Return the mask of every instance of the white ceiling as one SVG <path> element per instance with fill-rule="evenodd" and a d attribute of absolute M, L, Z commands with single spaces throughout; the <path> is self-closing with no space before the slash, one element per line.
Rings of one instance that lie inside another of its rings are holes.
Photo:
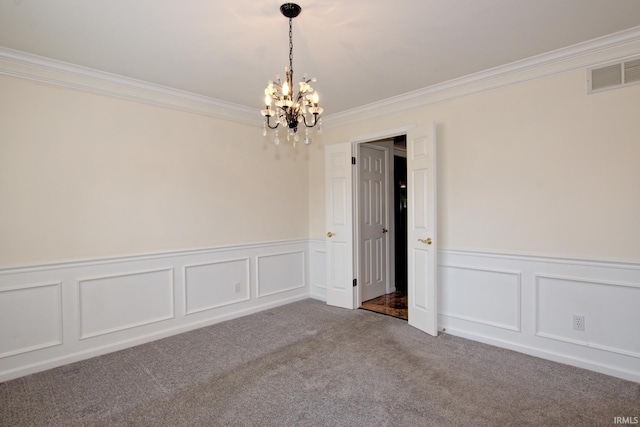
<path fill-rule="evenodd" d="M 306 73 L 319 79 L 314 87 L 319 91 L 325 114 L 333 114 L 487 69 L 596 38 L 640 25 L 640 0 L 298 0 L 303 12 L 294 21 L 294 81 Z M 0 46 L 170 87 L 254 108 L 260 108 L 267 81 L 282 73 L 288 62 L 288 21 L 278 10 L 283 0 L 5 0 L 0 3 Z"/>

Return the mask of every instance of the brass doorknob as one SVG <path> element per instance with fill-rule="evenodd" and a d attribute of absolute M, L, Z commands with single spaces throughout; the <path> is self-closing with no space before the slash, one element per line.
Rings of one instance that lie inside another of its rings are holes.
<path fill-rule="evenodd" d="M 382 233 L 387 233 L 388 231 L 388 229 L 387 228 L 383 228 L 382 231 Z"/>
<path fill-rule="evenodd" d="M 431 239 L 430 237 L 425 240 L 422 239 L 418 239 L 419 242 L 424 243 L 428 245 L 431 245 L 433 243 L 432 238 Z"/>
<path fill-rule="evenodd" d="M 328 235 L 326 236 L 330 238 L 335 235 L 335 233 L 329 232 L 328 231 L 326 235 Z"/>

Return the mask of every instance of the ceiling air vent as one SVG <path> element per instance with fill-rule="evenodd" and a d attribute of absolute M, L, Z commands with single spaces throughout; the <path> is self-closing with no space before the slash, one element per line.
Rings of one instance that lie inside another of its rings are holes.
<path fill-rule="evenodd" d="M 589 93 L 612 89 L 640 83 L 640 57 L 635 59 L 590 69 L 588 71 L 588 91 Z"/>

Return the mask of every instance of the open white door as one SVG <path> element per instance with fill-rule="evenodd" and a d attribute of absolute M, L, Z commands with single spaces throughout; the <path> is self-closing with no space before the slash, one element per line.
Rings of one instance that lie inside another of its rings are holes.
<path fill-rule="evenodd" d="M 326 221 L 326 228 L 327 232 L 326 245 L 327 291 L 327 304 L 350 309 L 354 309 L 353 264 L 353 231 L 352 168 L 351 160 L 352 155 L 350 142 L 325 146 Z"/>
<path fill-rule="evenodd" d="M 385 294 L 389 286 L 388 232 L 389 224 L 388 214 L 389 206 L 388 194 L 389 180 L 389 149 L 370 144 L 359 144 L 358 167 L 358 219 L 359 223 L 358 254 L 358 284 L 360 288 L 361 301 L 367 301 Z"/>
<path fill-rule="evenodd" d="M 431 123 L 410 130 L 407 134 L 408 228 L 407 233 L 408 245 L 408 320 L 409 324 L 433 336 L 437 336 L 437 264 L 436 260 L 437 248 L 436 223 L 436 173 L 435 124 Z"/>

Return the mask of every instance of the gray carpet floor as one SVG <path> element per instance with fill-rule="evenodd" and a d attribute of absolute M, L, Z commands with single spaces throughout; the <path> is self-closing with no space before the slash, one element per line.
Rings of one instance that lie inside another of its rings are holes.
<path fill-rule="evenodd" d="M 433 338 L 409 326 L 406 321 L 362 310 L 343 310 L 312 300 L 306 300 L 0 384 L 0 426 L 372 426 L 612 426 L 616 417 L 640 417 L 640 384 L 516 353 L 444 334 Z"/>

